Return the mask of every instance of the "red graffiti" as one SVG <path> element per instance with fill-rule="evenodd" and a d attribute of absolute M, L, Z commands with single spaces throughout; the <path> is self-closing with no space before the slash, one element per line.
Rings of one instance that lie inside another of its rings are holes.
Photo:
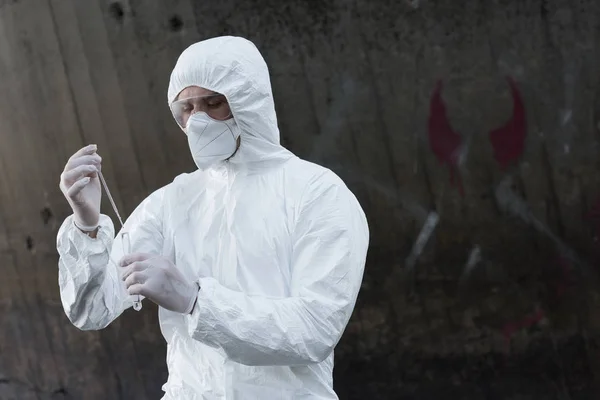
<path fill-rule="evenodd" d="M 595 224 L 597 228 L 600 227 L 600 199 L 597 199 L 593 205 L 591 207 L 590 211 L 586 214 L 586 218 L 590 219 Z"/>
<path fill-rule="evenodd" d="M 521 329 L 524 329 L 534 325 L 542 320 L 545 316 L 544 311 L 540 309 L 534 314 L 527 316 L 520 320 L 509 322 L 503 326 L 503 336 L 508 349 L 510 346 L 510 341 L 515 332 Z M 567 289 L 571 286 L 572 280 L 568 262 L 563 257 L 559 257 L 557 262 L 561 269 L 562 275 L 561 279 L 555 282 L 555 290 L 558 298 L 561 298 L 565 293 Z"/>
<path fill-rule="evenodd" d="M 442 86 L 442 82 L 438 80 L 430 102 L 430 112 L 428 126 L 428 132 L 430 148 L 441 164 L 446 164 L 450 171 L 450 181 L 452 185 L 457 185 L 462 196 L 464 196 L 464 190 L 457 166 L 459 158 L 459 154 L 462 147 L 462 140 L 460 135 L 453 130 L 447 117 L 446 108 L 441 95 Z"/>
<path fill-rule="evenodd" d="M 600 199 L 597 199 L 591 208 L 589 212 L 585 215 L 585 219 L 589 220 L 591 224 L 591 228 L 593 229 L 592 236 L 593 243 L 592 248 L 592 254 L 594 261 L 595 265 L 600 266 L 600 203 Z"/>
<path fill-rule="evenodd" d="M 513 112 L 512 117 L 506 124 L 499 128 L 490 132 L 490 140 L 494 150 L 494 156 L 496 160 L 500 165 L 502 169 L 506 169 L 510 163 L 518 159 L 522 154 L 524 150 L 526 131 L 526 120 L 525 109 L 520 92 L 515 82 L 511 77 L 506 77 L 510 86 L 513 99 Z"/>
<path fill-rule="evenodd" d="M 561 268 L 562 274 L 562 279 L 556 283 L 556 293 L 559 298 L 563 296 L 570 285 L 572 280 L 568 262 L 562 257 L 559 257 L 558 262 Z"/>
<path fill-rule="evenodd" d="M 527 316 L 520 320 L 510 322 L 504 325 L 503 330 L 503 334 L 506 346 L 509 348 L 512 337 L 517 331 L 530 327 L 536 324 L 541 321 L 545 317 L 544 312 L 540 309 L 535 313 L 531 315 Z"/>

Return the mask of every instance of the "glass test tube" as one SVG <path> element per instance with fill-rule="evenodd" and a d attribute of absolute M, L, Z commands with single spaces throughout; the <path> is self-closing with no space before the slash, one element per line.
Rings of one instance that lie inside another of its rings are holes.
<path fill-rule="evenodd" d="M 131 245 L 129 236 L 128 232 L 123 232 L 121 235 L 123 245 L 124 255 L 130 254 L 131 252 Z M 136 298 L 133 303 L 133 309 L 136 311 L 140 311 L 142 308 L 142 304 L 141 300 L 140 295 L 137 295 Z"/>

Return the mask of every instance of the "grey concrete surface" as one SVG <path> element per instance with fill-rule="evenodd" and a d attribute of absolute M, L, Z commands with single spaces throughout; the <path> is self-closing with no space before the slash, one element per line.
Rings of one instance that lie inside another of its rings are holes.
<path fill-rule="evenodd" d="M 600 3 L 592 0 L 487 0 L 460 2 L 448 0 L 219 1 L 150 1 L 0 0 L 0 399 L 159 399 L 166 376 L 164 342 L 159 332 L 155 307 L 145 306 L 141 313 L 128 312 L 103 332 L 81 332 L 69 324 L 62 310 L 58 293 L 55 237 L 60 224 L 70 211 L 59 190 L 58 179 L 67 157 L 84 144 L 97 142 L 119 208 L 127 215 L 146 195 L 193 167 L 186 140 L 173 121 L 166 103 L 167 79 L 179 53 L 191 42 L 229 33 L 254 40 L 269 64 L 283 144 L 300 156 L 327 166 L 343 177 L 365 207 L 373 235 L 364 284 L 354 316 L 336 352 L 335 384 L 341 399 L 598 399 L 599 352 L 598 221 L 594 207 L 599 197 L 600 71 Z"/>

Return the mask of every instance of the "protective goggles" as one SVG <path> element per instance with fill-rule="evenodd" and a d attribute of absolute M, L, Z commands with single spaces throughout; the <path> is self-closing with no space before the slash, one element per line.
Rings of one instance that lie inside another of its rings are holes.
<path fill-rule="evenodd" d="M 221 94 L 211 94 L 209 95 L 199 96 L 182 99 L 175 101 L 170 104 L 170 108 L 174 118 L 181 128 L 185 128 L 188 120 L 191 115 L 197 112 L 203 112 L 213 119 L 221 121 L 229 119 L 231 116 L 231 112 L 226 97 Z"/>

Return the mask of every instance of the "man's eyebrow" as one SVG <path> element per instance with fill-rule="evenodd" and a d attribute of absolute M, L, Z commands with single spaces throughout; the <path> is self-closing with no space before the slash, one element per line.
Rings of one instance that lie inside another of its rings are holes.
<path fill-rule="evenodd" d="M 208 95 L 208 100 L 223 98 L 225 100 L 227 100 L 226 96 L 220 93 L 216 93 L 214 94 Z"/>

